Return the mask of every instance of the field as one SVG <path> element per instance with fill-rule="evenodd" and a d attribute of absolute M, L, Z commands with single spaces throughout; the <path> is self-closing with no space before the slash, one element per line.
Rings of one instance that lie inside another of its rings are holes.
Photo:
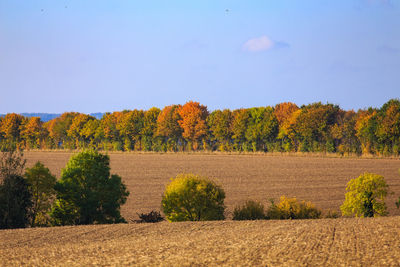
<path fill-rule="evenodd" d="M 396 159 L 375 159 L 254 155 L 200 154 L 110 153 L 112 172 L 121 175 L 131 194 L 128 201 L 122 209 L 122 214 L 130 223 L 137 218 L 137 213 L 160 209 L 161 196 L 169 179 L 179 173 L 190 172 L 208 176 L 218 181 L 225 189 L 228 220 L 216 222 L 200 222 L 141 224 L 101 225 L 5 230 L 0 231 L 0 266 L 75 266 L 99 265 L 108 266 L 209 266 L 216 265 L 239 266 L 315 266 L 400 266 L 400 213 L 394 203 L 400 194 L 400 161 Z M 344 199 L 345 187 L 349 179 L 357 176 L 366 171 L 383 175 L 394 193 L 388 196 L 387 203 L 391 217 L 359 219 L 352 218 L 281 221 L 229 221 L 234 206 L 248 199 L 257 199 L 267 204 L 269 199 L 283 195 L 311 201 L 324 210 L 331 209 L 338 210 Z M 29 168 L 39 159 L 58 176 L 72 154 L 64 152 L 26 152 Z"/>
<path fill-rule="evenodd" d="M 400 217 L 394 217 L 370 219 L 333 219 L 286 221 L 246 221 L 236 222 L 232 221 L 212 222 L 139 224 L 107 225 L 11 230 L 0 231 L 0 265 L 7 266 L 33 265 L 38 266 L 89 266 L 93 265 L 112 266 L 213 266 L 221 265 L 236 266 L 400 266 Z"/>
<path fill-rule="evenodd" d="M 248 199 L 255 199 L 264 202 L 267 206 L 270 198 L 278 199 L 282 195 L 311 201 L 324 210 L 329 209 L 338 210 L 344 199 L 346 183 L 352 178 L 357 177 L 365 171 L 377 173 L 384 176 L 394 194 L 388 196 L 387 202 L 390 215 L 400 215 L 400 211 L 395 206 L 394 202 L 400 195 L 400 175 L 398 171 L 400 167 L 400 159 L 370 159 L 348 158 L 308 157 L 256 155 L 201 154 L 163 154 L 111 153 L 111 172 L 120 175 L 131 193 L 127 202 L 122 209 L 122 215 L 128 220 L 137 219 L 137 213 L 160 209 L 161 197 L 166 185 L 170 179 L 180 173 L 187 172 L 204 175 L 217 180 L 223 187 L 226 193 L 227 218 L 231 216 L 234 206 L 239 204 Z M 28 152 L 24 154 L 28 160 L 27 166 L 31 166 L 38 160 L 42 161 L 58 177 L 72 153 L 58 152 Z"/>

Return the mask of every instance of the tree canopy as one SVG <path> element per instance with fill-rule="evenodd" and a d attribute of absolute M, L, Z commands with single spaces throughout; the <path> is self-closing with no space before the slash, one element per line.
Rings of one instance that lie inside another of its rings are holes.
<path fill-rule="evenodd" d="M 388 186 L 385 181 L 383 176 L 371 173 L 364 173 L 357 178 L 351 179 L 348 183 L 346 189 L 345 200 L 343 204 L 340 208 L 344 216 L 353 215 L 357 217 L 370 217 L 383 216 L 387 214 L 386 207 L 384 200 L 388 193 Z"/>
<path fill-rule="evenodd" d="M 110 174 L 109 157 L 100 153 L 93 151 L 84 151 L 71 157 L 65 168 L 62 171 L 61 178 L 55 186 L 57 197 L 51 214 L 55 224 L 60 225 L 88 224 L 99 223 L 117 223 L 125 221 L 120 212 L 120 206 L 125 203 L 129 194 L 119 175 Z"/>
<path fill-rule="evenodd" d="M 59 117 L 44 123 L 37 117 L 29 119 L 13 112 L 0 119 L 0 146 L 3 150 L 9 144 L 21 149 L 84 149 L 136 151 L 190 151 L 195 150 L 303 152 L 330 152 L 344 154 L 400 155 L 400 101 L 392 98 L 380 108 L 369 108 L 356 111 L 350 110 L 342 110 L 339 106 L 319 102 L 299 107 L 294 103 L 288 102 L 278 104 L 274 106 L 244 108 L 233 110 L 226 109 L 209 111 L 206 106 L 192 100 L 182 105 L 165 106 L 162 110 L 155 107 L 145 110 L 127 110 L 107 113 L 100 119 L 84 114 L 73 112 L 64 113 Z"/>

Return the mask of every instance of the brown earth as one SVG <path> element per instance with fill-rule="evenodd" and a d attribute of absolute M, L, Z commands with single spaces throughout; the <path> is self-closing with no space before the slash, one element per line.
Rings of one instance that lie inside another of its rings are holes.
<path fill-rule="evenodd" d="M 40 228 L 0 231 L 0 266 L 156 266 L 329 266 L 400 266 L 400 217 L 394 217 L 357 219 L 336 219 L 277 221 L 236 221 L 200 222 L 141 224 L 99 225 L 67 227 Z"/>
<path fill-rule="evenodd" d="M 231 221 L 142 224 L 99 225 L 5 230 L 0 230 L 0 266 L 88 266 L 92 265 L 111 266 L 214 266 L 218 265 L 239 266 L 400 266 L 400 216 L 393 216 L 384 218 L 299 220 L 288 221 Z M 170 178 L 182 172 L 190 172 L 208 176 L 219 181 L 225 190 L 228 213 L 236 205 L 248 199 L 257 199 L 267 203 L 268 199 L 285 195 L 311 201 L 323 209 L 338 209 L 344 199 L 345 187 L 348 180 L 366 171 L 383 175 L 394 193 L 387 198 L 390 215 L 400 215 L 394 204 L 400 193 L 400 177 L 398 170 L 400 163 L 399 159 L 379 159 L 304 157 L 260 155 L 190 154 L 150 154 L 111 153 L 112 172 L 120 175 L 131 192 L 128 202 L 122 209 L 123 216 L 130 221 L 137 218 L 136 213 L 159 209 L 163 191 Z M 58 176 L 72 154 L 64 152 L 26 152 L 29 168 L 39 159 Z"/>
<path fill-rule="evenodd" d="M 400 195 L 400 175 L 398 171 L 400 167 L 400 159 L 378 159 L 280 156 L 264 154 L 256 155 L 202 154 L 166 154 L 146 153 L 142 154 L 134 153 L 110 153 L 111 161 L 111 172 L 120 175 L 131 193 L 126 204 L 122 208 L 122 214 L 128 221 L 137 219 L 137 213 L 160 209 L 161 198 L 166 185 L 170 179 L 178 174 L 187 172 L 204 175 L 217 180 L 223 187 L 226 193 L 227 218 L 230 218 L 234 207 L 248 199 L 260 200 L 268 206 L 270 198 L 278 199 L 281 195 L 311 201 L 319 207 L 325 210 L 329 209 L 338 210 L 344 199 L 346 183 L 351 179 L 366 171 L 376 173 L 384 176 L 393 193 L 387 197 L 388 212 L 392 215 L 400 215 L 400 211 L 395 206 L 395 201 Z M 72 154 L 65 152 L 26 152 L 25 155 L 28 160 L 27 167 L 32 166 L 36 161 L 40 160 L 58 177 Z"/>

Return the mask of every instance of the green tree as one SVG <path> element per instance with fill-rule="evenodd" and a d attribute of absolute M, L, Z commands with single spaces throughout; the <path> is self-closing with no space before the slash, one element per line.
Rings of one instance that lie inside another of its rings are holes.
<path fill-rule="evenodd" d="M 357 119 L 355 127 L 356 131 L 356 135 L 360 141 L 362 153 L 368 154 L 376 152 L 376 142 L 377 144 L 376 130 L 378 126 L 377 117 L 377 113 L 376 109 L 370 108 L 367 110 L 359 110 L 357 115 Z"/>
<path fill-rule="evenodd" d="M 351 179 L 348 183 L 346 189 L 345 200 L 343 204 L 340 208 L 342 212 L 343 216 L 355 215 L 357 217 L 370 217 L 383 216 L 387 215 L 386 206 L 384 200 L 388 193 L 388 186 L 385 181 L 383 176 L 371 173 L 364 173 L 357 178 Z"/>
<path fill-rule="evenodd" d="M 23 228 L 27 226 L 30 220 L 29 211 L 32 204 L 31 198 L 31 194 L 28 187 L 29 185 L 23 177 L 19 175 L 12 174 L 5 177 L 0 185 L 0 229 Z"/>
<path fill-rule="evenodd" d="M 22 175 L 25 164 L 22 152 L 13 150 L 9 150 L 1 155 L 0 164 L 0 229 L 15 228 L 22 228 L 27 226 L 30 218 L 29 214 L 29 210 L 32 204 L 31 199 L 31 194 L 27 185 L 29 185 Z"/>
<path fill-rule="evenodd" d="M 278 132 L 278 122 L 273 111 L 272 107 L 261 107 L 259 108 L 253 108 L 249 109 L 250 116 L 248 122 L 246 133 L 245 135 L 248 142 L 252 144 L 252 151 L 267 151 L 270 144 L 274 141 L 277 136 Z"/>
<path fill-rule="evenodd" d="M 225 207 L 224 205 L 225 193 L 222 188 L 207 178 L 192 174 L 181 174 L 174 178 L 166 188 L 162 201 L 162 208 L 167 220 L 172 222 L 179 221 L 195 221 L 218 220 L 223 220 Z"/>
<path fill-rule="evenodd" d="M 233 116 L 231 125 L 232 129 L 232 136 L 234 143 L 234 148 L 239 151 L 243 150 L 247 150 L 247 147 L 245 146 L 246 138 L 245 136 L 248 125 L 250 114 L 249 116 L 250 113 L 248 109 L 240 109 L 232 111 L 232 115 Z"/>
<path fill-rule="evenodd" d="M 346 111 L 341 111 L 338 117 L 337 124 L 333 125 L 330 129 L 330 135 L 334 142 L 338 152 L 343 153 L 361 153 L 360 147 L 360 143 L 356 135 L 356 123 L 357 115 L 353 110 L 345 112 Z"/>
<path fill-rule="evenodd" d="M 88 120 L 83 127 L 80 133 L 82 137 L 83 137 L 86 143 L 89 143 L 89 146 L 93 148 L 93 147 L 97 147 L 101 142 L 104 137 L 104 135 L 100 126 L 100 120 L 94 119 L 90 120 Z"/>
<path fill-rule="evenodd" d="M 157 130 L 157 119 L 161 111 L 161 110 L 155 107 L 154 107 L 144 112 L 143 123 L 143 127 L 141 131 L 142 137 L 142 145 L 144 150 L 148 151 L 153 149 L 153 145 L 155 142 Z"/>
<path fill-rule="evenodd" d="M 302 106 L 301 113 L 297 116 L 295 125 L 293 127 L 301 144 L 300 150 L 304 152 L 311 151 L 315 152 L 322 151 L 334 152 L 335 148 L 330 144 L 334 141 L 329 139 L 329 133 L 332 126 L 336 124 L 337 117 L 340 110 L 337 105 L 328 104 L 324 105 L 319 102 L 304 106 Z"/>
<path fill-rule="evenodd" d="M 120 206 L 125 203 L 129 194 L 119 175 L 110 175 L 109 156 L 93 151 L 85 151 L 72 156 L 66 166 L 62 171 L 61 178 L 57 183 L 55 187 L 57 195 L 51 215 L 54 220 L 54 224 L 59 225 L 106 223 L 113 223 L 126 222 L 120 214 Z"/>
<path fill-rule="evenodd" d="M 123 115 L 121 119 L 117 124 L 117 128 L 124 139 L 125 145 L 125 150 L 130 150 L 133 148 L 136 150 L 142 150 L 141 143 L 141 134 L 144 124 L 144 113 L 142 110 L 138 110 L 134 109 L 136 110 L 123 112 Z"/>
<path fill-rule="evenodd" d="M 214 142 L 217 149 L 222 151 L 229 150 L 232 134 L 231 128 L 232 120 L 232 112 L 228 109 L 222 110 L 224 111 L 218 110 L 213 111 L 208 117 L 207 121 L 211 134 L 211 141 Z"/>
<path fill-rule="evenodd" d="M 49 169 L 44 166 L 41 162 L 37 162 L 32 168 L 27 168 L 25 174 L 26 179 L 29 184 L 29 188 L 32 194 L 31 222 L 31 226 L 49 225 L 49 219 L 48 214 L 51 209 L 51 205 L 54 199 L 55 195 L 55 191 L 54 187 L 56 183 L 56 178 L 51 174 Z"/>

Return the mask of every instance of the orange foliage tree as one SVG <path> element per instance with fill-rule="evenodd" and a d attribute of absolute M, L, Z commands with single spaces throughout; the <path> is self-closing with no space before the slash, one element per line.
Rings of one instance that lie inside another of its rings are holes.
<path fill-rule="evenodd" d="M 159 114 L 157 121 L 157 136 L 164 138 L 163 143 L 166 144 L 165 150 L 177 151 L 179 144 L 181 141 L 183 131 L 178 122 L 182 119 L 178 112 L 182 105 L 171 105 L 165 107 Z"/>
<path fill-rule="evenodd" d="M 44 127 L 43 128 L 43 123 L 39 117 L 31 117 L 23 127 L 21 133 L 21 135 L 25 142 L 25 147 L 28 149 L 32 148 L 36 149 L 40 148 L 41 144 L 47 133 Z"/>
<path fill-rule="evenodd" d="M 55 148 L 74 148 L 75 144 L 75 140 L 71 141 L 69 137 L 67 132 L 69 129 L 75 116 L 79 115 L 79 113 L 73 112 L 66 112 L 59 117 L 52 120 L 44 124 L 49 134 L 49 137 L 52 145 L 51 146 Z"/>
<path fill-rule="evenodd" d="M 295 104 L 291 102 L 285 102 L 276 105 L 274 109 L 274 113 L 279 124 L 279 129 L 278 138 L 281 142 L 282 149 L 285 151 L 291 151 L 297 147 L 296 141 L 293 130 L 293 126 L 299 114 L 299 107 Z"/>
<path fill-rule="evenodd" d="M 387 154 L 393 153 L 398 154 L 400 151 L 400 101 L 393 99 L 385 103 L 381 108 L 378 113 L 376 134 L 378 141 L 381 145 L 379 149 L 382 153 Z"/>
<path fill-rule="evenodd" d="M 181 118 L 178 122 L 183 130 L 182 136 L 189 142 L 189 146 L 195 150 L 198 150 L 199 142 L 206 136 L 207 132 L 207 126 L 206 121 L 208 114 L 207 106 L 201 105 L 197 102 L 189 101 L 178 110 L 179 114 Z"/>

